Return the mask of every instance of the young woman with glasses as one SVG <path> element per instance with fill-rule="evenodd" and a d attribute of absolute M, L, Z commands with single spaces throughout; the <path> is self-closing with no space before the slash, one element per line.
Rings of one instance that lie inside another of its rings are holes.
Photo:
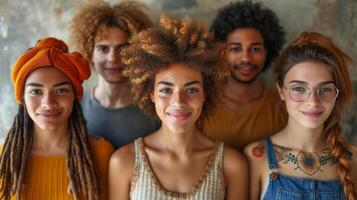
<path fill-rule="evenodd" d="M 246 147 L 245 152 L 248 158 L 251 170 L 250 193 L 251 199 L 262 199 L 267 200 L 274 199 L 295 200 L 314 199 L 325 200 L 329 199 L 340 200 L 356 200 L 357 164 L 357 148 L 349 143 L 343 135 L 343 131 L 341 127 L 341 119 L 345 110 L 352 101 L 354 94 L 347 66 L 349 57 L 338 48 L 329 38 L 317 33 L 302 33 L 292 44 L 285 49 L 276 64 L 275 73 L 277 80 L 277 88 L 281 98 L 284 102 L 289 116 L 287 126 L 275 135 L 262 141 L 254 142 Z"/>

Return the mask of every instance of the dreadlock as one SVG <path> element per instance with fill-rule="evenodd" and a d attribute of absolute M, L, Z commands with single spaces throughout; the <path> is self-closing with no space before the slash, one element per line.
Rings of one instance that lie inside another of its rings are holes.
<path fill-rule="evenodd" d="M 67 149 L 67 155 L 66 159 L 67 165 L 67 174 L 70 182 L 69 191 L 73 195 L 76 200 L 82 199 L 95 200 L 99 200 L 99 185 L 96 177 L 92 155 L 89 143 L 89 138 L 87 132 L 86 124 L 80 104 L 76 100 L 74 103 L 72 112 L 69 118 L 69 124 L 66 151 Z M 1 180 L 0 193 L 2 194 L 1 198 L 5 200 L 10 200 L 13 195 L 16 195 L 18 200 L 21 200 L 21 186 L 26 184 L 26 163 L 30 154 L 33 141 L 33 131 L 34 123 L 30 117 L 24 105 L 20 104 L 19 109 L 12 126 L 6 138 L 2 151 L 0 162 L 0 174 Z"/>
<path fill-rule="evenodd" d="M 18 198 L 21 198 L 21 193 L 17 193 L 21 188 L 21 183 L 25 183 L 25 169 L 26 163 L 32 144 L 33 137 L 32 136 L 33 126 L 33 122 L 23 105 L 19 105 L 19 110 L 15 118 L 12 126 L 5 140 L 5 144 L 3 146 L 0 162 L 0 170 L 1 184 L 0 188 L 1 194 L 1 199 L 8 200 L 16 193 L 18 194 Z"/>
<path fill-rule="evenodd" d="M 72 113 L 69 119 L 70 123 L 69 129 L 67 151 L 67 160 L 68 176 L 70 180 L 70 191 L 75 195 L 75 199 L 79 199 L 81 193 L 85 199 L 91 200 L 95 200 L 99 199 L 99 185 L 96 177 L 92 155 L 89 143 L 89 138 L 87 133 L 87 129 L 86 122 L 84 118 L 80 104 L 76 101 L 75 101 Z"/>

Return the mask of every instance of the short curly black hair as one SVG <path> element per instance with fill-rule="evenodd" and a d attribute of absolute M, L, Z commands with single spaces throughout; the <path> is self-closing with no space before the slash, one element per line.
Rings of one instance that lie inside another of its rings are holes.
<path fill-rule="evenodd" d="M 253 3 L 251 0 L 246 1 L 231 3 L 225 7 L 219 10 L 218 13 L 211 26 L 211 29 L 214 33 L 216 40 L 223 42 L 226 41 L 227 34 L 233 31 L 238 28 L 254 28 L 260 31 L 264 40 L 264 44 L 267 49 L 268 54 L 266 60 L 263 70 L 265 70 L 270 66 L 272 62 L 278 55 L 282 47 L 285 42 L 285 32 L 282 26 L 279 25 L 279 21 L 277 17 L 272 10 L 265 8 L 264 9 L 260 3 Z"/>

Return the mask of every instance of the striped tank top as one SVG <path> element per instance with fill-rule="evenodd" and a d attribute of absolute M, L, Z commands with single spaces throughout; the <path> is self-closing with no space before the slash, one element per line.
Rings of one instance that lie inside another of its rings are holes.
<path fill-rule="evenodd" d="M 146 154 L 144 150 L 144 144 L 141 137 L 134 142 L 135 148 L 135 159 L 134 176 L 132 180 L 130 191 L 130 199 L 133 200 L 224 200 L 226 189 L 223 170 L 223 160 L 224 144 L 220 143 L 217 149 L 210 157 L 206 168 L 200 179 L 196 183 L 189 193 L 180 193 L 169 191 L 162 186 L 151 168 Z"/>

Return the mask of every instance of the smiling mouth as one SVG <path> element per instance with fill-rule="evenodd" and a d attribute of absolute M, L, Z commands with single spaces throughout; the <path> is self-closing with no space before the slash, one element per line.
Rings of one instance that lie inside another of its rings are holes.
<path fill-rule="evenodd" d="M 47 119 L 55 118 L 61 115 L 61 112 L 59 111 L 55 111 L 53 112 L 40 112 L 35 114 L 38 116 L 44 118 L 49 118 Z"/>
<path fill-rule="evenodd" d="M 311 111 L 307 112 L 301 111 L 304 115 L 309 117 L 312 118 L 316 118 L 320 117 L 323 113 L 323 111 L 317 111 L 309 112 Z"/>
<path fill-rule="evenodd" d="M 191 116 L 192 112 L 170 112 L 168 113 L 167 113 L 170 117 L 174 119 L 179 121 L 183 121 L 187 119 Z"/>
<path fill-rule="evenodd" d="M 105 71 L 116 73 L 114 72 L 120 72 L 124 69 L 122 68 L 117 67 L 115 68 L 104 68 Z"/>
<path fill-rule="evenodd" d="M 237 71 L 243 75 L 249 75 L 253 73 L 255 70 L 256 72 L 257 67 L 255 65 L 245 64 L 240 64 L 242 65 L 237 65 L 233 68 Z"/>

